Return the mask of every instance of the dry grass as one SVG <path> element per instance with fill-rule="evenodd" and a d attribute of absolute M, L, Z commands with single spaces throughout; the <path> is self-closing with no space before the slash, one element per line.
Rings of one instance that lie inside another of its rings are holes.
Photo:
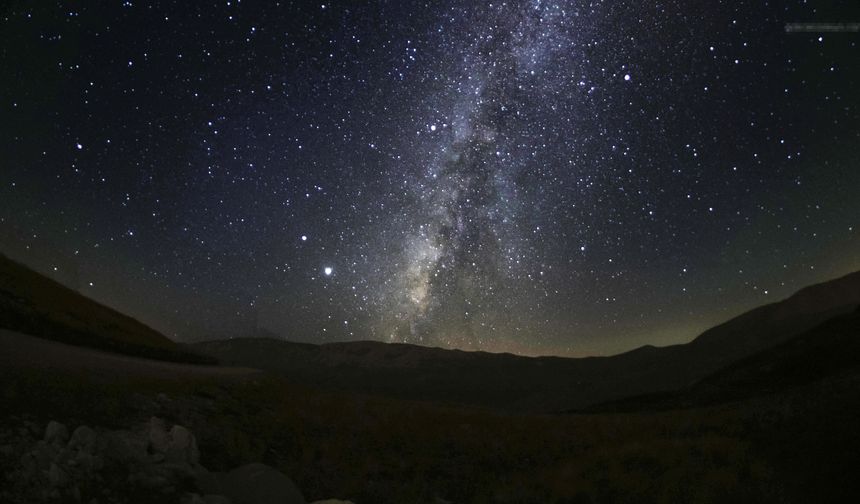
<path fill-rule="evenodd" d="M 251 461 L 262 461 L 279 467 L 299 484 L 309 499 L 337 496 L 361 503 L 433 502 L 438 498 L 456 502 L 747 502 L 803 501 L 812 496 L 844 497 L 851 485 L 827 474 L 827 469 L 847 461 L 834 451 L 858 448 L 851 409 L 858 406 L 856 381 L 822 384 L 785 395 L 702 409 L 646 413 L 571 415 L 522 415 L 310 390 L 268 375 L 246 382 L 217 382 L 210 379 L 178 383 L 165 380 L 94 382 L 87 377 L 4 376 L 3 411 L 29 411 L 43 419 L 58 418 L 73 423 L 121 426 L 158 414 L 192 426 L 201 443 L 205 465 L 216 470 Z M 172 398 L 168 406 L 158 405 L 151 398 L 164 391 Z"/>

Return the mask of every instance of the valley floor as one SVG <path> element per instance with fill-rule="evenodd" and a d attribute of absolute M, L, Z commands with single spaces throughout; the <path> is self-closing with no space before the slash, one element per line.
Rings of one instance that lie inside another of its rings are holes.
<path fill-rule="evenodd" d="M 249 370 L 172 364 L 53 346 L 58 344 L 4 333 L 0 343 L 0 404 L 2 428 L 12 432 L 24 420 L 37 430 L 54 419 L 73 427 L 84 424 L 104 429 L 129 429 L 155 416 L 189 427 L 197 437 L 202 465 L 217 472 L 251 462 L 262 462 L 278 468 L 294 480 L 308 501 L 334 496 L 362 503 L 445 502 L 843 502 L 858 494 L 860 487 L 852 474 L 860 462 L 860 437 L 856 428 L 856 411 L 860 411 L 860 376 L 850 372 L 783 393 L 708 407 L 656 412 L 530 415 L 320 391 L 288 383 L 282 378 Z M 0 450 L 0 470 L 9 474 L 20 462 Z M 135 488 L 129 487 L 127 496 L 113 494 L 113 502 L 134 502 Z"/>

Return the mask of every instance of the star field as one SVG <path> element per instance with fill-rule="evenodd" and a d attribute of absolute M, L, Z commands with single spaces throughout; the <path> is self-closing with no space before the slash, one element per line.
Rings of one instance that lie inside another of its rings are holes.
<path fill-rule="evenodd" d="M 573 1 L 442 2 L 232 2 L 135 2 L 14 4 L 0 12 L 0 250 L 182 341 L 263 335 L 313 342 L 364 339 L 532 354 L 589 355 L 688 341 L 697 332 L 753 306 L 778 300 L 804 285 L 860 269 L 860 64 L 860 34 L 785 31 L 786 23 L 860 21 L 860 9 L 848 2 L 711 2 L 707 4 Z"/>

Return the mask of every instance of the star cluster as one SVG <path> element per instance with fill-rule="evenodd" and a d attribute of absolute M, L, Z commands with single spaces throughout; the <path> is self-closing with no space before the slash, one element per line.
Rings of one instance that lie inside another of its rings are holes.
<path fill-rule="evenodd" d="M 183 341 L 264 334 L 311 342 L 368 339 L 531 354 L 591 355 L 613 353 L 645 344 L 675 344 L 744 309 L 779 299 L 806 284 L 860 268 L 860 112 L 860 40 L 856 33 L 788 32 L 787 22 L 860 21 L 858 8 L 839 2 L 789 2 L 778 7 L 755 2 L 596 2 L 592 1 L 230 2 L 134 2 L 16 4 L 0 12 L 0 250 Z"/>

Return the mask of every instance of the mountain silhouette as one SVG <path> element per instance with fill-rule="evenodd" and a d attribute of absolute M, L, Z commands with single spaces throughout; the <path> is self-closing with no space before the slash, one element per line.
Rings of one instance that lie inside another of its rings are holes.
<path fill-rule="evenodd" d="M 467 404 L 517 411 L 557 411 L 583 408 L 606 402 L 653 393 L 682 390 L 728 365 L 785 342 L 832 318 L 852 312 L 860 303 L 860 271 L 803 289 L 784 300 L 756 308 L 704 332 L 689 343 L 664 347 L 647 346 L 615 356 L 581 358 L 533 357 L 442 349 L 405 344 L 393 344 L 365 341 L 317 345 L 262 338 L 241 338 L 193 344 L 194 350 L 232 364 L 278 372 L 296 382 L 320 387 L 411 399 Z"/>

